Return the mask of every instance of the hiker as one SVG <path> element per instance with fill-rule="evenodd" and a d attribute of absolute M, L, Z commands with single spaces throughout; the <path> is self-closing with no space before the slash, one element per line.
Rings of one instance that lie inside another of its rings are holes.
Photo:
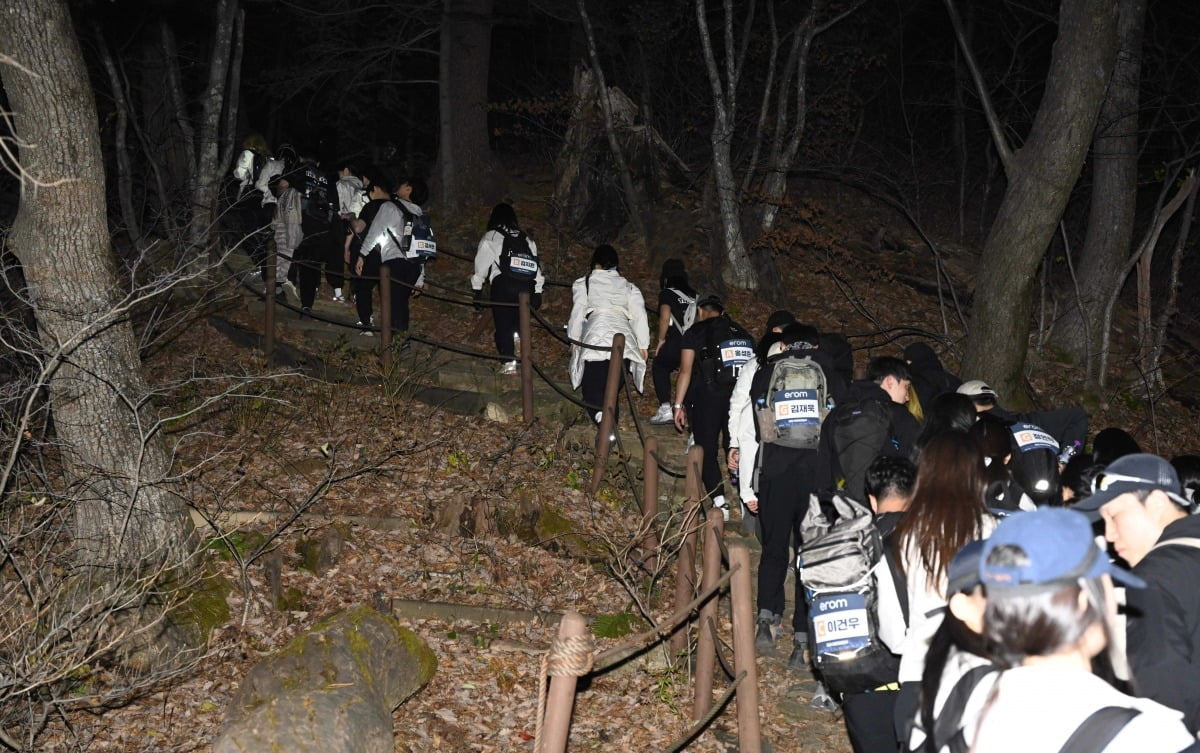
<path fill-rule="evenodd" d="M 381 263 L 379 247 L 363 249 L 363 242 L 366 232 L 383 206 L 391 201 L 391 177 L 375 166 L 364 169 L 364 181 L 367 186 L 367 202 L 361 209 L 357 218 L 350 221 L 351 235 L 347 237 L 344 254 L 345 262 L 354 274 L 353 283 L 354 302 L 358 318 L 356 325 L 364 336 L 372 336 L 373 291 L 379 280 L 379 274 Z"/>
<path fill-rule="evenodd" d="M 996 525 L 996 520 L 983 505 L 984 475 L 983 455 L 968 433 L 944 432 L 932 439 L 922 452 L 917 467 L 917 475 L 909 508 L 895 529 L 895 547 L 906 581 L 909 621 L 901 637 L 892 638 L 889 647 L 902 656 L 899 671 L 900 693 L 896 700 L 896 731 L 898 739 L 903 739 L 908 720 L 913 716 L 929 641 L 938 628 L 947 598 L 947 567 L 956 552 L 972 540 L 985 538 Z"/>
<path fill-rule="evenodd" d="M 428 189 L 422 180 L 407 177 L 401 181 L 390 198 L 381 204 L 365 233 L 359 257 L 356 262 L 355 273 L 362 276 L 365 257 L 375 249 L 379 250 L 381 264 L 388 268 L 390 280 L 390 312 L 381 312 L 381 316 L 389 316 L 392 330 L 395 334 L 408 333 L 410 325 L 409 299 L 416 296 L 424 285 L 425 271 L 424 261 L 412 244 L 406 249 L 402 247 L 410 217 L 416 217 L 424 214 L 420 205 L 428 198 Z M 406 336 L 401 345 L 402 350 L 408 349 L 412 342 Z"/>
<path fill-rule="evenodd" d="M 1011 412 L 999 406 L 997 393 L 983 381 L 977 379 L 962 383 L 957 389 L 958 393 L 966 395 L 972 399 L 978 412 L 991 414 L 1009 423 L 1026 422 L 1042 427 L 1057 441 L 1060 447 L 1082 446 L 1087 437 L 1088 417 L 1085 411 L 1076 407 L 1019 413 Z"/>
<path fill-rule="evenodd" d="M 630 371 L 637 391 L 642 393 L 649 342 L 649 330 L 643 295 L 637 287 L 619 274 L 617 252 L 611 245 L 603 244 L 594 249 L 587 274 L 573 282 L 572 289 L 573 301 L 567 331 L 571 344 L 569 371 L 572 387 L 580 390 L 589 416 L 596 424 L 600 423 L 613 337 L 619 333 L 625 336 L 624 356 L 625 366 L 620 370 L 623 385 L 626 371 Z"/>
<path fill-rule="evenodd" d="M 319 161 L 305 153 L 301 153 L 299 165 L 293 170 L 289 177 L 300 196 L 303 239 L 294 252 L 302 317 L 311 313 L 320 283 L 322 268 L 326 270 L 327 277 L 339 290 L 343 282 L 341 244 L 343 238 L 332 231 L 335 206 L 335 199 L 330 189 L 328 176 L 321 170 Z"/>
<path fill-rule="evenodd" d="M 285 286 L 299 299 L 299 294 L 292 279 L 293 275 L 292 264 L 296 250 L 303 238 L 300 193 L 292 186 L 290 177 L 283 175 L 278 175 L 271 180 L 270 187 L 276 197 L 275 214 L 272 220 L 272 229 L 276 252 L 276 271 L 274 296 L 278 302 L 288 303 L 284 292 Z"/>
<path fill-rule="evenodd" d="M 1012 434 L 1007 423 L 990 413 L 981 413 L 968 432 L 977 443 L 984 457 L 985 466 L 984 477 L 985 483 L 984 504 L 993 515 L 1004 516 L 1019 510 L 1031 510 L 1037 508 L 1032 499 L 1027 496 L 1014 478 L 1009 464 L 1013 456 Z"/>
<path fill-rule="evenodd" d="M 343 288 L 346 284 L 345 276 L 331 275 L 331 270 L 335 272 L 344 271 L 349 263 L 344 253 L 348 237 L 353 234 L 350 223 L 357 218 L 368 200 L 367 191 L 355 165 L 344 161 L 338 171 L 338 179 L 335 185 L 337 200 L 337 211 L 341 232 L 339 236 L 341 243 L 331 245 L 333 252 L 342 258 L 327 261 L 326 269 L 327 279 L 333 289 L 331 299 L 335 302 L 345 302 L 346 298 Z"/>
<path fill-rule="evenodd" d="M 729 519 L 728 503 L 718 458 L 729 446 L 728 429 L 729 401 L 740 370 L 753 355 L 754 340 L 745 329 L 728 317 L 721 298 L 713 293 L 698 299 L 696 320 L 682 336 L 680 347 L 680 373 L 676 383 L 673 404 L 673 418 L 676 429 L 681 431 L 690 426 L 694 441 L 703 451 L 703 464 L 701 470 L 702 492 L 723 515 L 725 520 Z"/>
<path fill-rule="evenodd" d="M 1200 730 L 1200 539 L 1200 517 L 1189 514 L 1194 506 L 1184 495 L 1175 470 L 1164 458 L 1148 454 L 1132 454 L 1119 458 L 1094 477 L 1092 495 L 1076 504 L 1074 509 L 1103 520 L 1105 535 L 1116 554 L 1133 568 L 1133 573 L 1146 582 L 1146 589 L 1127 592 L 1127 647 L 1129 664 L 1140 693 L 1184 714 L 1187 727 L 1194 733 Z"/>
<path fill-rule="evenodd" d="M 671 373 L 679 368 L 683 334 L 696 320 L 698 293 L 690 286 L 683 262 L 678 259 L 668 259 L 663 263 L 660 276 L 660 288 L 658 300 L 658 324 L 652 370 L 652 379 L 656 396 L 660 402 L 657 412 L 650 420 L 650 424 L 661 425 L 674 423 L 674 415 L 671 400 Z"/>
<path fill-rule="evenodd" d="M 905 585 L 892 551 L 892 535 L 897 524 L 909 506 L 914 484 L 916 469 L 912 462 L 902 457 L 878 456 L 867 469 L 864 478 L 864 489 L 874 515 L 874 522 L 882 541 L 882 555 L 886 560 L 886 566 L 880 566 L 879 573 L 886 569 L 891 577 L 876 577 L 876 590 L 878 602 L 888 600 L 897 604 L 899 628 L 902 632 L 906 618 L 907 593 L 900 595 L 899 589 Z M 886 672 L 871 679 L 871 688 L 863 692 L 842 694 L 841 702 L 846 730 L 855 753 L 896 753 L 898 742 L 893 722 L 895 700 L 899 689 L 898 680 L 899 655 L 887 665 Z M 884 588 L 893 590 L 891 594 L 882 594 Z M 879 620 L 881 633 L 883 616 L 880 611 Z"/>
<path fill-rule="evenodd" d="M 976 735 L 967 743 L 975 753 L 1056 753 L 1065 750 L 1143 753 L 1180 750 L 1196 742 L 1177 712 L 1155 701 L 1127 696 L 1091 671 L 1093 659 L 1110 647 L 1116 606 L 1113 591 L 1114 580 L 1127 586 L 1130 599 L 1143 584 L 1139 578 L 1111 564 L 1093 540 L 1091 526 L 1086 517 L 1072 510 L 1046 508 L 1015 514 L 1003 520 L 983 545 L 979 573 L 987 599 L 982 613 L 969 618 L 990 643 L 1001 670 L 978 717 Z M 1193 681 L 1198 675 L 1176 664 L 1175 676 Z"/>
<path fill-rule="evenodd" d="M 753 533 L 762 541 L 757 514 L 747 506 L 747 500 L 757 500 L 757 493 L 754 487 L 753 470 L 755 466 L 757 443 L 752 441 L 747 445 L 746 474 L 742 475 L 741 426 L 745 426 L 752 440 L 754 436 L 754 418 L 750 397 L 750 387 L 758 366 L 767 361 L 767 352 L 773 344 L 779 341 L 779 336 L 786 327 L 796 321 L 792 313 L 785 310 L 778 310 L 771 313 L 766 322 L 763 336 L 755 347 L 755 357 L 743 365 L 731 394 L 728 414 L 727 437 L 730 445 L 726 453 L 731 485 L 737 490 L 742 510 L 742 528 L 744 533 Z"/>
<path fill-rule="evenodd" d="M 925 418 L 915 442 L 915 459 L 926 444 L 935 436 L 945 431 L 953 430 L 965 432 L 970 430 L 975 423 L 978 415 L 973 402 L 967 396 L 952 392 L 945 392 L 936 396 L 924 409 Z"/>
<path fill-rule="evenodd" d="M 474 270 L 470 280 L 475 308 L 482 308 L 484 300 L 483 284 L 488 283 L 494 329 L 494 343 L 498 353 L 506 359 L 499 369 L 501 374 L 517 374 L 516 344 L 519 340 L 519 294 L 527 291 L 530 295 L 530 305 L 533 310 L 540 308 L 545 281 L 536 243 L 520 228 L 515 210 L 509 203 L 499 203 L 493 207 L 485 232 L 478 244 L 474 261 Z"/>
<path fill-rule="evenodd" d="M 756 646 L 763 652 L 774 651 L 781 629 L 785 603 L 784 588 L 788 569 L 795 562 L 788 552 L 794 540 L 799 541 L 800 526 L 817 485 L 817 462 L 820 426 L 831 402 L 841 398 L 846 389 L 829 359 L 817 347 L 819 335 L 813 326 L 791 323 L 779 334 L 769 333 L 757 355 L 747 367 L 754 369 L 748 389 L 750 410 L 738 413 L 736 425 L 731 421 L 731 430 L 738 435 L 740 489 L 746 506 L 758 515 L 762 542 L 762 554 L 758 575 L 758 607 Z M 800 577 L 796 577 L 793 647 L 788 666 L 798 668 L 805 666 L 808 643 L 808 612 Z"/>
<path fill-rule="evenodd" d="M 866 470 L 877 456 L 884 454 L 899 457 L 914 457 L 915 443 L 921 427 L 906 407 L 911 379 L 907 365 L 898 358 L 884 356 L 873 359 L 868 366 L 867 378 L 851 384 L 843 400 L 839 401 L 823 425 L 821 439 L 825 446 L 821 448 L 822 457 L 831 463 L 831 478 L 844 480 L 844 491 L 855 500 L 862 501 L 866 499 L 863 483 Z"/>

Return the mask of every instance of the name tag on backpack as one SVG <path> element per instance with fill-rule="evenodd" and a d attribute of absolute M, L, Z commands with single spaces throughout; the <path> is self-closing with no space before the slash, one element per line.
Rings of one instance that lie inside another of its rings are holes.
<path fill-rule="evenodd" d="M 816 653 L 821 654 L 836 654 L 844 652 L 856 652 L 870 645 L 870 630 L 868 620 L 866 597 L 861 594 L 851 592 L 813 596 L 810 606 L 810 617 L 815 633 Z"/>
<path fill-rule="evenodd" d="M 722 367 L 737 370 L 754 356 L 753 347 L 749 340 L 742 338 L 736 338 L 723 341 L 719 345 L 720 358 Z"/>
<path fill-rule="evenodd" d="M 775 419 L 777 427 L 816 426 L 820 424 L 819 408 L 817 390 L 811 389 L 776 391 L 773 396 L 773 401 L 775 409 Z"/>
<path fill-rule="evenodd" d="M 536 276 L 538 269 L 538 261 L 533 257 L 513 254 L 509 260 L 509 272 L 515 276 L 532 277 Z"/>

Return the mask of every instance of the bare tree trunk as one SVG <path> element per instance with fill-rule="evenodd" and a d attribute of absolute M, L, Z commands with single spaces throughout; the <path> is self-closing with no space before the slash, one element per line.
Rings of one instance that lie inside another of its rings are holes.
<path fill-rule="evenodd" d="M 1178 296 L 1180 284 L 1180 272 L 1185 248 L 1189 238 L 1200 181 L 1192 180 L 1191 187 L 1180 223 L 1180 230 L 1173 250 L 1170 270 L 1167 284 L 1166 299 L 1154 323 L 1151 346 L 1143 368 L 1151 381 L 1151 396 L 1166 389 L 1161 366 L 1162 357 L 1165 350 L 1168 329 L 1178 309 Z"/>
<path fill-rule="evenodd" d="M 238 0 L 218 0 L 215 13 L 216 23 L 207 84 L 201 100 L 203 104 L 200 119 L 190 190 L 192 209 L 188 233 L 189 256 L 196 254 L 202 249 L 208 248 L 215 228 L 221 182 L 229 167 L 233 149 L 228 148 L 221 155 L 222 127 L 222 114 L 225 108 L 235 38 L 240 41 L 240 30 Z M 236 123 L 236 102 L 229 101 L 229 108 L 234 116 L 232 123 Z M 231 144 L 232 134 L 224 135 L 227 144 Z M 240 49 L 236 55 L 240 60 Z"/>
<path fill-rule="evenodd" d="M 721 235 L 723 252 L 722 277 L 727 284 L 748 290 L 756 290 L 760 285 L 746 250 L 742 233 L 740 205 L 732 162 L 732 142 L 736 109 L 736 93 L 740 71 L 740 61 L 736 59 L 733 40 L 733 9 L 731 0 L 724 1 L 726 66 L 724 84 L 718 68 L 706 18 L 706 0 L 696 0 L 696 12 L 706 67 L 713 94 L 714 120 L 710 137 L 713 159 L 713 174 L 721 227 Z"/>
<path fill-rule="evenodd" d="M 22 200 L 8 243 L 23 266 L 45 356 L 43 367 L 66 479 L 75 502 L 76 556 L 84 564 L 131 567 L 148 562 L 180 563 L 188 550 L 190 524 L 185 509 L 166 483 L 170 459 L 149 406 L 132 328 L 120 307 L 118 279 L 106 224 L 105 184 L 95 105 L 86 69 L 64 0 L 9 0 L 0 19 L 0 46 L 13 61 L 1 69 L 20 149 Z"/>
<path fill-rule="evenodd" d="M 499 170 L 488 140 L 487 112 L 493 0 L 446 0 L 441 33 L 439 79 L 440 136 L 435 188 L 445 209 L 452 209 L 493 203 L 501 197 L 503 186 Z"/>
<path fill-rule="evenodd" d="M 606 135 L 613 158 L 616 164 L 626 201 L 628 213 L 638 236 L 644 240 L 646 235 L 639 199 L 635 192 L 628 165 L 614 129 L 612 109 L 609 98 L 609 90 L 605 80 L 596 47 L 592 27 L 587 13 L 585 0 L 578 0 L 578 8 L 585 33 L 590 62 L 598 87 L 598 100 L 601 106 Z"/>
<path fill-rule="evenodd" d="M 1092 148 L 1093 182 L 1086 237 L 1080 251 L 1077 266 L 1078 296 L 1069 296 L 1052 342 L 1059 350 L 1071 355 L 1075 362 L 1084 366 L 1088 384 L 1098 384 L 1102 321 L 1101 312 L 1116 275 L 1127 255 L 1133 235 L 1136 205 L 1138 142 L 1138 113 L 1142 41 L 1145 15 L 1145 0 L 1119 0 L 1118 4 L 1120 49 L 1101 112 Z"/>
<path fill-rule="evenodd" d="M 1036 268 L 1053 235 L 1085 159 L 1117 50 L 1116 13 L 1112 6 L 1087 0 L 1062 0 L 1059 16 L 1059 33 L 1053 49 L 1045 90 L 1028 137 L 1018 151 L 1009 154 L 997 124 L 992 124 L 998 150 L 1008 169 L 1008 188 L 986 240 L 977 277 L 970 333 L 962 367 L 964 377 L 986 379 L 1006 401 L 1014 405 L 1024 400 L 1021 389 L 1029 341 L 1031 307 Z M 987 101 L 986 87 L 980 87 L 981 100 Z"/>
<path fill-rule="evenodd" d="M 127 138 L 130 111 L 124 82 L 108 47 L 103 33 L 96 33 L 96 38 L 98 51 L 112 90 L 116 120 L 114 131 L 114 150 L 117 168 L 117 186 L 118 198 L 122 219 L 131 242 L 135 248 L 140 248 L 142 234 L 138 216 L 134 209 L 132 195 L 132 173 Z"/>

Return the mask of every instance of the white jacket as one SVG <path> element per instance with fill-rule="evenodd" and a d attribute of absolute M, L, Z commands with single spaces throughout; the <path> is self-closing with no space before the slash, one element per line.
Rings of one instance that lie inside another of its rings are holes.
<path fill-rule="evenodd" d="M 751 386 L 758 367 L 758 359 L 754 357 L 747 361 L 740 370 L 730 399 L 727 429 L 731 449 L 735 448 L 739 449 L 738 474 L 738 497 L 744 502 L 758 499 L 757 492 L 753 487 L 753 471 L 760 448 L 755 423 L 751 394 Z"/>
<path fill-rule="evenodd" d="M 395 199 L 383 203 L 363 237 L 360 253 L 366 257 L 377 245 L 380 249 L 381 261 L 385 262 L 397 259 L 415 259 L 418 257 L 407 255 L 401 250 L 399 243 L 404 233 L 405 217 L 396 202 L 401 202 L 408 213 L 415 216 L 423 215 L 422 209 L 414 203 L 400 199 Z M 420 287 L 424 285 L 425 277 L 425 265 L 421 263 L 421 270 L 415 286 Z"/>
<path fill-rule="evenodd" d="M 336 184 L 336 189 L 338 197 L 338 214 L 350 214 L 357 217 L 367 202 L 367 198 L 362 181 L 356 176 L 351 175 L 339 178 Z"/>
<path fill-rule="evenodd" d="M 485 232 L 478 245 L 474 261 L 474 272 L 470 279 L 471 290 L 481 290 L 485 282 L 490 282 L 500 273 L 500 258 L 503 248 L 503 235 L 500 231 L 492 229 Z M 534 278 L 534 293 L 543 293 L 545 281 L 539 257 L 538 268 Z M 526 236 L 530 251 L 534 256 L 538 256 L 537 246 L 532 237 Z"/>
<path fill-rule="evenodd" d="M 276 204 L 277 200 L 270 188 L 270 181 L 277 176 L 283 174 L 286 166 L 285 161 L 270 156 L 265 162 L 253 187 L 262 193 L 261 205 Z"/>
<path fill-rule="evenodd" d="M 919 682 L 923 675 L 925 658 L 931 639 L 941 624 L 948 599 L 946 592 L 948 581 L 944 574 L 936 583 L 929 580 L 915 547 L 910 540 L 901 552 L 908 596 L 908 625 L 906 630 L 903 616 L 889 566 L 881 565 L 875 569 L 877 580 L 879 631 L 880 638 L 890 650 L 901 656 L 898 682 Z M 979 538 L 987 538 L 999 522 L 990 513 L 981 522 Z"/>
<path fill-rule="evenodd" d="M 602 361 L 610 358 L 613 335 L 620 333 L 625 336 L 625 358 L 630 360 L 635 388 L 642 393 L 646 364 L 641 350 L 648 349 L 650 337 L 643 295 L 638 288 L 614 270 L 593 270 L 589 277 L 577 279 L 572 285 L 573 303 L 568 326 L 568 338 L 594 347 L 571 346 L 570 375 L 572 386 L 577 389 L 581 383 L 585 361 Z"/>

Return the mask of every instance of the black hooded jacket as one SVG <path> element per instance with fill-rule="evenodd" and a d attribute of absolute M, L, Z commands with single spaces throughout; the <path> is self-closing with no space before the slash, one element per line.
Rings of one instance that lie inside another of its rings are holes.
<path fill-rule="evenodd" d="M 935 398 L 942 393 L 955 391 L 962 383 L 961 379 L 945 370 L 935 352 L 927 343 L 917 342 L 909 345 L 904 349 L 903 356 L 909 363 L 913 387 L 923 408 L 930 406 Z"/>

